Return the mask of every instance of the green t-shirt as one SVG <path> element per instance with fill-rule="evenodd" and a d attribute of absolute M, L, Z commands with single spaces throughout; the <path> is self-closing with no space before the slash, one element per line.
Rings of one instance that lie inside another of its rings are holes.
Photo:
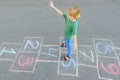
<path fill-rule="evenodd" d="M 70 40 L 73 36 L 77 34 L 77 28 L 78 24 L 77 21 L 72 21 L 68 19 L 66 14 L 63 14 L 63 16 L 65 20 L 64 34 L 64 38 Z"/>

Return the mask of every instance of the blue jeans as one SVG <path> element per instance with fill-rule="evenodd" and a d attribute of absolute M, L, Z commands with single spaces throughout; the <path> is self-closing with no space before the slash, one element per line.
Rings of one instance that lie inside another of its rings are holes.
<path fill-rule="evenodd" d="M 65 43 L 67 50 L 67 57 L 71 57 L 72 51 L 73 42 L 72 39 L 68 40 L 68 39 L 63 40 L 65 41 Z"/>

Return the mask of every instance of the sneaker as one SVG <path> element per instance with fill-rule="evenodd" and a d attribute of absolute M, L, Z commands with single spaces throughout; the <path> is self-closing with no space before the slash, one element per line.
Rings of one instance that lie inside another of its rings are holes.
<path fill-rule="evenodd" d="M 65 56 L 64 59 L 66 61 L 70 59 L 70 57 Z"/>
<path fill-rule="evenodd" d="M 65 47 L 67 46 L 63 43 L 59 46 L 64 47 Z"/>

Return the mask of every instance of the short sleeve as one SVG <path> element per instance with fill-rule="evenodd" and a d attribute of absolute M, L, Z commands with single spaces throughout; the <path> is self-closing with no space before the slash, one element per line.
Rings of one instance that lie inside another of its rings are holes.
<path fill-rule="evenodd" d="M 63 17 L 66 18 L 67 18 L 67 16 L 64 12 L 63 14 Z"/>

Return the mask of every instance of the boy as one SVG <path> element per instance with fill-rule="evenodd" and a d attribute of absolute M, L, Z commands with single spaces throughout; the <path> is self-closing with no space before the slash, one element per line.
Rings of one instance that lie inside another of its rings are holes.
<path fill-rule="evenodd" d="M 78 25 L 77 20 L 80 16 L 80 11 L 78 7 L 77 6 L 73 6 L 69 7 L 66 11 L 66 14 L 62 13 L 60 10 L 55 7 L 52 1 L 50 1 L 50 7 L 54 9 L 59 15 L 64 17 L 65 21 L 64 36 L 65 45 L 67 49 L 67 54 L 64 58 L 65 62 L 66 61 L 69 59 L 70 59 L 72 52 L 72 45 L 75 51 L 76 49 L 77 51 L 77 35 L 76 37 L 77 31 L 77 27 Z M 72 40 L 72 38 L 74 40 L 74 44 Z M 63 43 L 62 46 L 64 45 Z"/>

